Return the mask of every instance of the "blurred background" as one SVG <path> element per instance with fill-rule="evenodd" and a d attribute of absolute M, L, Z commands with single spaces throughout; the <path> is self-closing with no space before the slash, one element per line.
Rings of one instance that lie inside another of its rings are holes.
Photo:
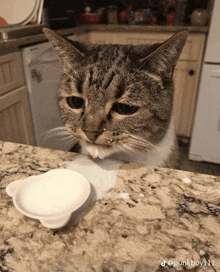
<path fill-rule="evenodd" d="M 85 13 L 100 14 L 101 16 L 99 23 L 108 23 L 108 13 L 115 13 L 116 18 L 115 19 L 118 23 L 133 24 L 160 24 L 173 25 L 171 24 L 180 25 L 207 25 L 210 19 L 213 1 L 205 0 L 158 0 L 114 0 L 92 0 L 82 1 L 78 0 L 74 1 L 70 0 L 44 0 L 44 14 L 46 13 L 50 27 L 53 28 L 57 28 L 89 23 L 82 20 L 81 15 Z M 194 14 L 194 21 L 191 19 Z"/>

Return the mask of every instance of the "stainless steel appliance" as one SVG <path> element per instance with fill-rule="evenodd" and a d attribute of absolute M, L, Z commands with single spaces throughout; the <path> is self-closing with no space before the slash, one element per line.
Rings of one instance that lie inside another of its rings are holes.
<path fill-rule="evenodd" d="M 62 72 L 62 68 L 55 52 L 51 47 L 49 42 L 42 43 L 24 48 L 23 47 L 22 54 L 26 83 L 28 88 L 31 111 L 35 137 L 37 146 L 68 151 L 71 147 L 69 144 L 65 145 L 63 140 L 61 140 L 59 135 L 54 135 L 50 140 L 46 140 L 46 136 L 51 129 L 61 126 L 63 126 L 57 100 L 57 93 L 60 83 L 60 79 Z M 68 39 L 74 39 L 74 36 L 69 36 Z"/>

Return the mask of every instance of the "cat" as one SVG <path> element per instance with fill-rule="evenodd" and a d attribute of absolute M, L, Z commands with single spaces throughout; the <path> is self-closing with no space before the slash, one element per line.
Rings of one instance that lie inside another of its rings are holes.
<path fill-rule="evenodd" d="M 163 43 L 159 44 L 134 46 L 130 45 L 108 44 L 103 45 L 82 43 L 68 40 L 49 29 L 43 28 L 44 32 L 58 56 L 63 68 L 63 74 L 58 96 L 62 119 L 69 134 L 75 141 L 80 143 L 82 153 L 91 155 L 92 157 L 101 159 L 110 158 L 126 162 L 133 162 L 162 167 L 176 168 L 178 158 L 178 147 L 174 129 L 173 104 L 174 87 L 173 80 L 174 68 L 183 48 L 188 35 L 188 31 L 183 31 L 173 36 Z"/>

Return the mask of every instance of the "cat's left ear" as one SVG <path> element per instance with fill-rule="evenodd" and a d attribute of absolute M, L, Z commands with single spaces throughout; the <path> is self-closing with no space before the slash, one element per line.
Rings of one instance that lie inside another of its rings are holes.
<path fill-rule="evenodd" d="M 84 56 L 85 55 L 81 52 L 74 46 L 68 41 L 64 38 L 53 31 L 49 29 L 45 28 L 43 28 L 44 33 L 50 42 L 53 48 L 56 52 L 61 62 L 65 72 L 69 72 Z"/>
<path fill-rule="evenodd" d="M 174 68 L 179 58 L 186 41 L 188 36 L 188 32 L 187 31 L 183 31 L 173 36 L 169 39 L 163 43 L 154 51 L 149 55 L 146 57 L 139 60 L 141 64 L 141 65 L 146 64 L 146 67 L 148 67 L 156 72 L 160 72 L 158 73 L 164 72 L 170 74 L 172 74 Z"/>

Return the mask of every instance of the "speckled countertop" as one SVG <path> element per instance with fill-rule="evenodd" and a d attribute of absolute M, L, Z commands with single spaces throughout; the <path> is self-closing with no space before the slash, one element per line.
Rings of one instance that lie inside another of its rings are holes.
<path fill-rule="evenodd" d="M 70 225 L 58 230 L 51 230 L 46 228 L 38 221 L 26 217 L 16 210 L 11 199 L 6 193 L 5 188 L 11 181 L 42 173 L 55 168 L 65 168 L 66 162 L 76 160 L 78 155 L 71 153 L 5 142 L 0 142 L 0 271 L 32 272 L 85 272 L 145 272 L 186 271 L 203 272 L 220 271 L 220 177 L 211 176 L 175 170 L 150 167 L 134 164 L 128 164 L 122 165 L 117 175 L 116 183 L 104 196 L 88 209 L 86 214 L 81 218 L 77 225 Z M 123 194 L 130 197 L 121 197 Z"/>
<path fill-rule="evenodd" d="M 144 33 L 151 32 L 176 32 L 184 30 L 188 30 L 191 33 L 207 33 L 209 28 L 206 26 L 202 27 L 194 26 L 173 26 L 153 25 L 155 26 L 147 25 L 130 25 L 116 24 L 112 25 L 104 24 L 95 24 L 93 25 L 87 25 L 66 29 L 56 30 L 56 32 L 64 36 L 73 34 L 78 35 L 86 33 L 93 31 L 104 32 L 130 32 L 141 33 L 146 32 Z M 36 43 L 47 41 L 46 37 L 43 33 L 37 34 L 32 35 L 29 35 L 24 37 L 6 40 L 0 40 L 0 55 L 19 50 L 19 48 L 25 46 Z M 0 31 L 4 31 L 1 28 Z"/>

